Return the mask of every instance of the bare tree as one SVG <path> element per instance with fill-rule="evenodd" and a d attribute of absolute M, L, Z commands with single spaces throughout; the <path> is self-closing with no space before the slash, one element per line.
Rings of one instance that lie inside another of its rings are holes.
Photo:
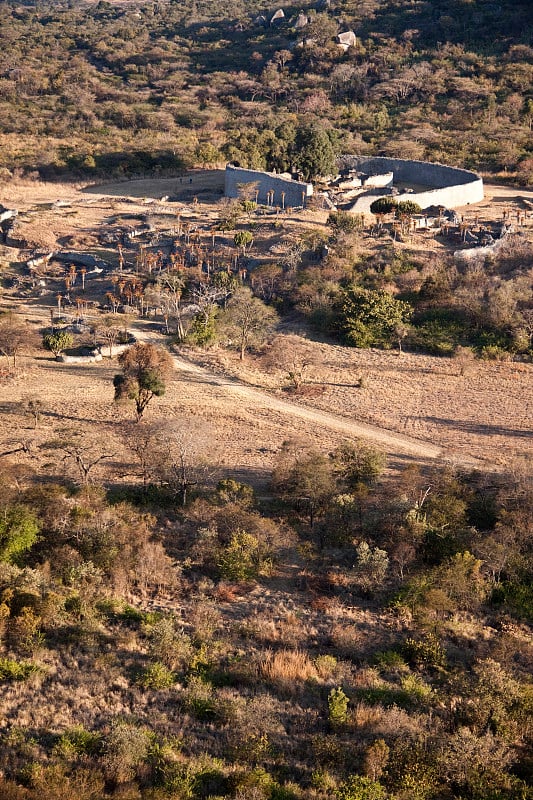
<path fill-rule="evenodd" d="M 227 308 L 222 317 L 222 328 L 230 341 L 235 338 L 239 351 L 241 360 L 243 360 L 247 349 L 254 345 L 262 344 L 273 330 L 278 318 L 276 312 L 271 308 L 267 306 L 258 298 L 254 297 L 249 287 L 239 287 L 228 302 Z"/>
<path fill-rule="evenodd" d="M 13 360 L 13 367 L 15 368 L 18 355 L 23 351 L 23 349 L 30 346 L 34 337 L 26 322 L 19 316 L 10 311 L 4 314 L 0 318 L 0 353 Z"/>
<path fill-rule="evenodd" d="M 291 334 L 292 335 L 280 335 L 276 336 L 267 352 L 265 359 L 266 365 L 272 369 L 281 370 L 287 378 L 292 389 L 297 390 L 309 379 L 309 369 L 317 361 L 311 344 L 299 336 Z"/>
<path fill-rule="evenodd" d="M 70 463 L 75 467 L 82 485 L 87 488 L 92 481 L 91 474 L 96 466 L 104 460 L 113 458 L 115 453 L 102 452 L 100 443 L 94 443 L 86 440 L 83 434 L 77 431 L 69 430 L 61 433 L 61 436 L 42 445 L 44 450 L 56 450 L 63 454 L 63 462 Z"/>
<path fill-rule="evenodd" d="M 190 418 L 182 418 L 153 424 L 147 427 L 137 442 L 131 441 L 129 445 L 139 461 L 144 482 L 156 480 L 178 498 L 181 505 L 186 504 L 189 491 L 192 487 L 205 485 L 212 479 L 216 471 L 216 464 L 218 459 L 216 440 L 210 426 Z"/>
<path fill-rule="evenodd" d="M 170 333 L 169 327 L 169 320 L 174 320 L 176 327 L 176 335 L 181 342 L 185 337 L 186 333 L 184 319 L 184 308 L 182 303 L 182 299 L 185 288 L 185 281 L 181 276 L 173 274 L 161 276 L 159 280 L 147 294 L 147 300 L 159 309 L 165 321 L 167 329 L 167 333 Z"/>
<path fill-rule="evenodd" d="M 94 327 L 95 333 L 104 339 L 109 349 L 109 357 L 112 358 L 113 354 L 113 348 L 119 339 L 123 327 L 121 319 L 114 314 L 107 314 L 100 318 Z"/>
<path fill-rule="evenodd" d="M 39 396 L 35 395 L 29 395 L 22 398 L 22 407 L 25 414 L 33 419 L 33 427 L 37 428 L 39 422 L 42 414 L 45 409 L 45 404 Z"/>

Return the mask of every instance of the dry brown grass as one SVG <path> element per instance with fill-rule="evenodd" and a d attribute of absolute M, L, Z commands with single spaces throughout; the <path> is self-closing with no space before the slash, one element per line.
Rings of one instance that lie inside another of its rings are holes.
<path fill-rule="evenodd" d="M 276 652 L 268 652 L 266 656 L 260 665 L 260 675 L 278 688 L 285 690 L 299 690 L 304 682 L 312 680 L 318 680 L 319 676 L 316 667 L 307 654 L 300 650 L 284 648 Z"/>

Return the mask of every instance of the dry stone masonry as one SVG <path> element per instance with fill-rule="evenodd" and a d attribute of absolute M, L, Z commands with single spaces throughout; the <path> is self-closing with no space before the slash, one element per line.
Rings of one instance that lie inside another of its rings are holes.
<path fill-rule="evenodd" d="M 299 181 L 278 174 L 241 168 L 228 164 L 225 171 L 225 197 L 236 198 L 240 196 L 241 187 L 250 184 L 257 184 L 257 202 L 275 207 L 301 207 L 306 205 L 306 200 L 314 193 L 312 184 Z"/>

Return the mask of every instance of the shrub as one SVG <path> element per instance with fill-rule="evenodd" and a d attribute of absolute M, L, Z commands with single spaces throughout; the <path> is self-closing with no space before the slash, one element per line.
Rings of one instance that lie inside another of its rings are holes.
<path fill-rule="evenodd" d="M 70 760 L 77 757 L 98 754 L 101 748 L 101 735 L 86 730 L 82 725 L 71 728 L 63 733 L 54 749 L 55 753 Z"/>
<path fill-rule="evenodd" d="M 171 617 L 165 617 L 150 625 L 146 625 L 143 630 L 148 639 L 150 655 L 170 672 L 176 670 L 184 670 L 189 667 L 193 658 L 194 650 L 190 636 L 176 629 L 175 620 Z"/>
<path fill-rule="evenodd" d="M 175 674 L 163 663 L 158 661 L 153 663 L 144 670 L 138 681 L 141 686 L 146 689 L 153 689 L 158 690 L 168 688 L 174 684 L 175 680 Z"/>
<path fill-rule="evenodd" d="M 397 217 L 403 214 L 408 215 L 417 214 L 422 211 L 420 205 L 413 201 L 408 200 L 406 201 L 401 201 L 397 203 L 395 211 Z"/>
<path fill-rule="evenodd" d="M 333 688 L 328 695 L 328 718 L 329 722 L 332 727 L 337 727 L 346 723 L 348 715 L 348 704 L 349 700 L 347 696 L 343 691 L 342 688 Z"/>
<path fill-rule="evenodd" d="M 335 792 L 335 797 L 339 800 L 386 800 L 387 795 L 385 789 L 379 782 L 373 781 L 370 778 L 354 775 L 346 782 L 341 785 Z"/>
<path fill-rule="evenodd" d="M 446 663 L 446 655 L 444 649 L 435 634 L 429 632 L 424 639 L 418 640 L 411 637 L 407 638 L 401 647 L 402 653 L 406 660 L 414 666 L 435 668 L 444 666 Z"/>
<path fill-rule="evenodd" d="M 316 658 L 314 662 L 319 675 L 323 679 L 329 678 L 338 670 L 338 659 L 331 655 L 321 655 Z"/>
<path fill-rule="evenodd" d="M 387 552 L 377 547 L 373 548 L 365 541 L 361 541 L 356 547 L 357 558 L 355 569 L 356 582 L 363 592 L 367 592 L 371 591 L 380 586 L 384 581 L 389 565 L 389 560 Z"/>
<path fill-rule="evenodd" d="M 264 568 L 268 566 L 269 562 L 265 555 L 257 537 L 244 531 L 240 530 L 233 534 L 229 543 L 220 554 L 218 565 L 221 577 L 226 580 L 235 581 L 243 581 L 256 579 Z"/>
<path fill-rule="evenodd" d="M 214 697 L 213 686 L 198 675 L 194 675 L 189 678 L 183 697 L 185 708 L 199 720 L 204 721 L 209 721 L 214 719 L 216 715 L 216 698 Z"/>
<path fill-rule="evenodd" d="M 508 351 L 502 347 L 498 345 L 487 345 L 481 348 L 481 357 L 483 360 L 502 361 L 508 361 L 512 359 L 512 354 Z"/>
<path fill-rule="evenodd" d="M 0 521 L 0 561 L 11 563 L 16 563 L 22 555 L 36 543 L 38 538 L 39 526 L 36 516 L 28 507 L 21 504 L 17 504 L 1 508 Z"/>
<path fill-rule="evenodd" d="M 356 215 L 345 211 L 339 210 L 340 211 L 331 212 L 328 217 L 327 224 L 331 226 L 335 231 L 351 232 L 362 229 L 362 220 L 361 215 Z"/>
<path fill-rule="evenodd" d="M 37 665 L 27 662 L 20 662 L 7 658 L 0 658 L 0 681 L 23 681 L 27 679 L 32 675 L 40 671 Z"/>
<path fill-rule="evenodd" d="M 401 683 L 402 690 L 406 693 L 408 699 L 415 704 L 421 703 L 427 701 L 433 693 L 433 691 L 431 687 L 417 675 L 410 674 L 403 677 Z"/>
<path fill-rule="evenodd" d="M 386 672 L 404 672 L 408 670 L 408 668 L 405 660 L 401 654 L 394 650 L 387 650 L 375 654 L 374 661 L 381 671 Z"/>

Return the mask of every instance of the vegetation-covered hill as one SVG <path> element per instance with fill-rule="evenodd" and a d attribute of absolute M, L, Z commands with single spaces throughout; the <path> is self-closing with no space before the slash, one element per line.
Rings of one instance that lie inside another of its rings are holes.
<path fill-rule="evenodd" d="M 191 163 L 209 164 L 232 157 L 245 165 L 285 168 L 295 163 L 297 130 L 313 125 L 327 130 L 336 151 L 381 153 L 444 161 L 493 172 L 517 172 L 521 181 L 532 179 L 533 62 L 531 4 L 525 2 L 425 2 L 370 0 L 361 3 L 335 2 L 318 10 L 315 6 L 286 6 L 283 20 L 269 24 L 275 8 L 264 2 L 218 4 L 190 1 L 177 3 L 3 3 L 0 37 L 0 165 L 5 169 L 37 170 L 46 178 L 67 173 L 90 175 L 176 169 Z M 335 44 L 335 34 L 351 29 L 357 33 L 357 44 L 345 52 Z M 300 11 L 309 19 L 306 27 L 295 27 Z"/>

